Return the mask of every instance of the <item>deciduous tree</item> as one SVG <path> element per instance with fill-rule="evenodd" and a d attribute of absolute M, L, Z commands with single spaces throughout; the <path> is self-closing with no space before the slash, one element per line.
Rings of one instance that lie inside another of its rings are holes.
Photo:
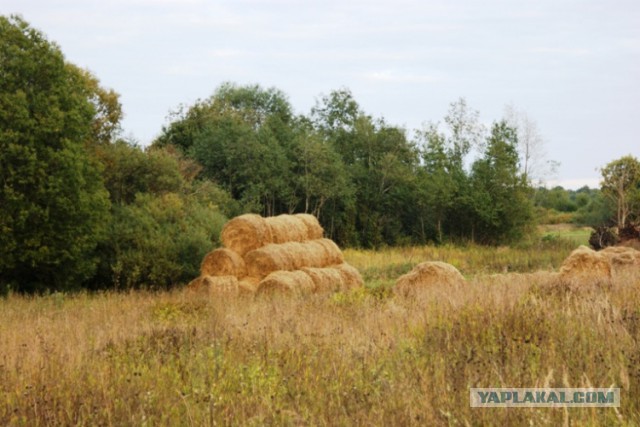
<path fill-rule="evenodd" d="M 93 274 L 97 262 L 94 251 L 108 221 L 109 198 L 101 179 L 97 163 L 84 148 L 95 134 L 96 109 L 88 95 L 87 80 L 66 62 L 59 48 L 19 17 L 0 17 L 0 287 L 10 287 L 17 290 L 38 291 L 76 287 Z"/>
<path fill-rule="evenodd" d="M 607 164 L 601 171 L 602 175 L 601 188 L 602 192 L 607 198 L 613 202 L 616 207 L 616 221 L 618 228 L 623 229 L 629 222 L 637 219 L 640 215 L 640 163 L 635 157 L 628 155 Z"/>

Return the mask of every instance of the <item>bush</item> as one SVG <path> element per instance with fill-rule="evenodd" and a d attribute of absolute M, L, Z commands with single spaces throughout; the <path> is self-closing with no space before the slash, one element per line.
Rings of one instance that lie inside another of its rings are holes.
<path fill-rule="evenodd" d="M 139 194 L 133 204 L 115 207 L 108 240 L 101 247 L 102 260 L 99 275 L 96 281 L 96 287 L 114 287 L 118 289 L 145 288 L 157 289 L 185 283 L 198 276 L 200 263 L 205 254 L 217 245 L 222 227 L 226 221 L 226 217 L 215 207 L 208 206 L 194 197 L 169 193 L 164 195 Z"/>

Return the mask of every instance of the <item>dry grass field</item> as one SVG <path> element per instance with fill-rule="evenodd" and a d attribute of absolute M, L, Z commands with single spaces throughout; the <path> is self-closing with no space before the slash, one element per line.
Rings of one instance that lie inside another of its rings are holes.
<path fill-rule="evenodd" d="M 525 249 L 458 247 L 388 249 L 380 252 L 345 250 L 345 259 L 361 271 L 367 286 L 356 291 L 299 298 L 271 296 L 225 300 L 179 290 L 163 293 L 134 292 L 27 297 L 12 295 L 0 301 L 0 425 L 46 426 L 51 425 L 258 425 L 640 425 L 640 272 L 631 268 L 614 275 L 611 286 L 567 287 L 548 279 L 548 273 L 524 274 L 540 270 L 557 270 L 573 247 L 559 245 Z M 621 408 L 517 409 L 470 409 L 469 387 L 607 387 L 613 385 L 621 388 Z M 430 289 L 418 299 L 397 298 L 390 289 L 396 278 L 426 259 L 452 263 L 467 279 L 464 287 Z"/>

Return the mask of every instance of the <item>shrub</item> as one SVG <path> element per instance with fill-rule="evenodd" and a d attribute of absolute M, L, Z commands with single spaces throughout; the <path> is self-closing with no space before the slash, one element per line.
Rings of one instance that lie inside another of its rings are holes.
<path fill-rule="evenodd" d="M 218 242 L 221 229 L 227 218 L 218 210 L 200 202 L 193 197 L 180 195 L 175 193 L 168 193 L 159 197 L 149 194 L 139 194 L 133 204 L 115 207 L 108 239 L 101 246 L 102 257 L 99 275 L 96 281 L 96 287 L 114 287 L 118 289 L 143 288 L 166 288 L 173 285 L 186 283 L 199 274 L 200 261 Z"/>

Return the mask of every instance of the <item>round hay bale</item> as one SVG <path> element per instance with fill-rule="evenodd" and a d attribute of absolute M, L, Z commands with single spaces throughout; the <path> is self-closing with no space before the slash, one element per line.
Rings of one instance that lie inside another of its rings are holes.
<path fill-rule="evenodd" d="M 264 218 L 256 214 L 245 214 L 230 220 L 224 227 L 221 234 L 221 239 L 225 247 L 230 249 L 242 256 L 251 251 L 272 243 L 301 242 L 322 238 L 323 230 L 318 221 L 312 214 L 282 215 Z"/>
<path fill-rule="evenodd" d="M 301 270 L 311 278 L 314 284 L 314 293 L 322 294 L 325 293 L 332 293 L 344 289 L 344 280 L 341 272 L 337 268 L 329 267 L 323 268 L 303 267 Z"/>
<path fill-rule="evenodd" d="M 361 287 L 364 283 L 360 274 L 357 269 L 346 263 L 323 268 L 303 267 L 301 270 L 305 272 L 313 280 L 315 287 L 314 293 L 330 293 L 340 291 L 346 291 L 357 287 Z"/>
<path fill-rule="evenodd" d="M 398 279 L 394 288 L 394 292 L 401 296 L 408 297 L 412 297 L 427 289 L 436 286 L 456 287 L 464 284 L 465 280 L 461 273 L 452 265 L 442 262 L 423 262 L 414 267 L 410 272 L 402 276 Z"/>
<path fill-rule="evenodd" d="M 309 240 L 308 232 L 308 228 L 305 222 L 297 216 L 291 215 L 281 215 L 277 216 L 264 218 L 271 231 L 272 240 L 270 243 L 280 244 L 293 241 L 298 242 Z"/>
<path fill-rule="evenodd" d="M 571 287 L 611 286 L 611 264 L 606 255 L 595 251 L 585 246 L 580 246 L 569 255 L 564 261 L 560 269 L 560 280 Z"/>
<path fill-rule="evenodd" d="M 208 289 L 209 295 L 215 298 L 222 297 L 230 297 L 237 296 L 239 293 L 238 279 L 234 276 L 202 276 L 202 285 Z"/>
<path fill-rule="evenodd" d="M 250 251 L 261 247 L 272 242 L 271 228 L 267 224 L 264 218 L 256 214 L 245 214 L 234 218 L 225 224 L 221 233 L 221 239 L 225 247 L 232 250 L 241 256 L 243 256 Z"/>
<path fill-rule="evenodd" d="M 600 251 L 600 253 L 606 257 L 614 268 L 617 267 L 627 267 L 640 266 L 640 251 L 630 247 L 620 246 L 610 246 Z"/>
<path fill-rule="evenodd" d="M 335 264 L 342 264 L 344 261 L 344 257 L 342 252 L 335 242 L 333 240 L 325 238 L 309 241 L 308 243 L 317 247 L 324 251 L 324 255 L 326 262 L 323 266 Z"/>
<path fill-rule="evenodd" d="M 343 279 L 343 290 L 348 290 L 364 286 L 364 281 L 360 273 L 356 268 L 345 262 L 344 263 L 337 265 L 336 268 L 340 273 Z"/>
<path fill-rule="evenodd" d="M 303 271 L 298 270 L 294 271 L 275 271 L 270 274 L 259 283 L 256 294 L 262 295 L 282 294 L 292 296 L 302 296 L 310 294 L 314 291 L 315 286 L 313 280 Z"/>
<path fill-rule="evenodd" d="M 240 295 L 255 295 L 260 279 L 253 277 L 246 277 L 241 280 L 238 283 Z"/>
<path fill-rule="evenodd" d="M 335 243 L 328 239 L 319 239 L 305 242 L 288 242 L 280 244 L 271 244 L 252 251 L 246 254 L 245 259 L 248 275 L 255 277 L 264 278 L 271 272 L 280 270 L 291 271 L 298 270 L 304 267 L 325 267 L 334 264 L 342 263 L 343 259 L 342 253 Z"/>
<path fill-rule="evenodd" d="M 246 268 L 245 263 L 241 256 L 229 249 L 223 248 L 219 248 L 207 254 L 202 262 L 200 270 L 202 276 L 235 276 L 239 278 L 246 276 Z"/>
<path fill-rule="evenodd" d="M 308 214 L 296 214 L 293 216 L 302 221 L 305 225 L 307 229 L 307 234 L 306 232 L 307 239 L 304 240 L 310 240 L 319 239 L 323 238 L 324 231 L 318 220 L 314 215 Z"/>

